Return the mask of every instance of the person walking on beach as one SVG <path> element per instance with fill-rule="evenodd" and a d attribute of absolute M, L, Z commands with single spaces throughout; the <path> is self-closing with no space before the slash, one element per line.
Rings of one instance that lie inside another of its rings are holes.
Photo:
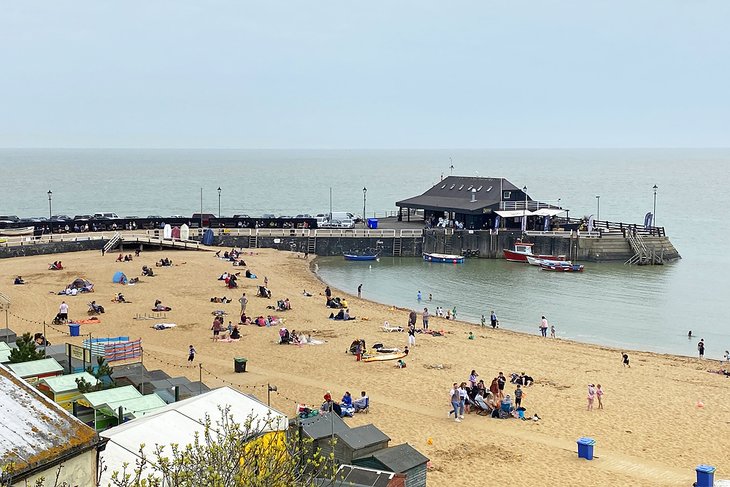
<path fill-rule="evenodd" d="M 413 324 L 409 324 L 408 331 L 408 343 L 411 347 L 415 346 L 415 323 Z"/>
<path fill-rule="evenodd" d="M 328 304 L 332 295 L 332 294 L 331 290 L 329 286 L 326 286 L 325 293 L 326 299 L 326 301 Z"/>
<path fill-rule="evenodd" d="M 596 396 L 598 401 L 598 409 L 603 409 L 602 397 L 604 393 L 602 389 L 601 384 L 597 384 L 596 392 Z"/>
<path fill-rule="evenodd" d="M 264 287 L 268 288 L 269 281 L 267 276 L 265 276 L 264 279 Z"/>
<path fill-rule="evenodd" d="M 450 391 L 450 399 L 452 410 L 447 414 L 450 419 L 452 412 L 455 418 L 455 422 L 461 422 L 458 415 L 459 410 L 460 398 L 460 394 L 459 389 L 457 383 L 453 383 L 452 389 Z"/>
<path fill-rule="evenodd" d="M 494 310 L 491 311 L 490 319 L 491 325 L 493 329 L 496 329 L 498 326 L 498 321 L 497 316 Z"/>
<path fill-rule="evenodd" d="M 596 393 L 595 387 L 593 384 L 589 384 L 588 387 L 587 401 L 588 401 L 587 408 L 588 412 L 593 410 L 593 405 Z"/>
<path fill-rule="evenodd" d="M 244 292 L 239 300 L 238 300 L 240 304 L 240 314 L 243 316 L 245 314 L 248 301 L 247 296 L 246 298 L 246 293 Z"/>
<path fill-rule="evenodd" d="M 420 290 L 417 293 L 417 301 L 420 303 L 422 300 L 422 294 Z"/>
<path fill-rule="evenodd" d="M 457 313 L 456 306 L 454 306 L 452 310 L 452 319 L 455 320 L 457 319 Z"/>
<path fill-rule="evenodd" d="M 362 289 L 363 283 L 359 284 L 357 290 L 358 298 L 361 298 Z"/>
<path fill-rule="evenodd" d="M 726 350 L 724 356 L 724 360 L 726 363 L 730 363 L 730 351 Z"/>
<path fill-rule="evenodd" d="M 550 327 L 550 332 L 551 338 L 556 338 L 556 332 L 555 327 L 556 326 L 552 325 Z"/>
<path fill-rule="evenodd" d="M 547 331 L 549 327 L 548 321 L 545 316 L 542 316 L 541 323 L 539 327 L 541 333 L 543 337 L 547 337 Z"/>
<path fill-rule="evenodd" d="M 628 354 L 624 353 L 623 353 L 622 357 L 623 361 L 623 366 L 625 367 L 629 367 L 630 369 L 629 358 Z"/>
<path fill-rule="evenodd" d="M 423 326 L 423 330 L 428 330 L 429 319 L 430 315 L 428 309 L 429 308 L 424 308 L 422 316 Z"/>
<path fill-rule="evenodd" d="M 196 351 L 192 344 L 190 346 L 189 344 L 188 357 L 188 362 L 192 364 L 192 361 L 193 363 L 195 357 Z"/>
<path fill-rule="evenodd" d="M 698 348 L 699 358 L 702 359 L 704 358 L 705 346 L 704 339 L 702 338 L 698 344 Z"/>
<path fill-rule="evenodd" d="M 432 300 L 432 295 L 433 294 L 429 293 L 428 301 L 431 302 Z"/>
<path fill-rule="evenodd" d="M 485 327 L 486 325 L 486 319 L 484 314 L 482 314 L 481 317 L 481 322 L 480 320 L 481 327 Z"/>
<path fill-rule="evenodd" d="M 466 388 L 466 382 L 461 382 L 459 389 L 459 418 L 464 420 L 464 416 L 465 408 L 468 412 L 467 398 L 468 394 Z"/>

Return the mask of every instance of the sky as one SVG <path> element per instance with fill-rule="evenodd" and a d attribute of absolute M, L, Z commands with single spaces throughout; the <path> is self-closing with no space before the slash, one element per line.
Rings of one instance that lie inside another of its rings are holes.
<path fill-rule="evenodd" d="M 190 0 L 128 1 L 42 0 L 0 3 L 0 147 L 275 148 L 539 148 L 562 147 L 730 147 L 730 3 L 726 0 L 530 0 L 433 1 L 429 0 L 307 1 Z"/>

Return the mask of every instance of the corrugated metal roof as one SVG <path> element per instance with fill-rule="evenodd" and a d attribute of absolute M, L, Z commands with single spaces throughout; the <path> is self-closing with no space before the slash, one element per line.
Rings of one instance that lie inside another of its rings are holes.
<path fill-rule="evenodd" d="M 0 363 L 4 363 L 8 361 L 9 359 L 11 349 L 12 349 L 7 343 L 0 341 Z"/>
<path fill-rule="evenodd" d="M 4 465 L 16 463 L 15 476 L 22 476 L 23 472 L 50 462 L 60 456 L 76 451 L 85 451 L 97 444 L 99 439 L 94 430 L 90 428 L 15 375 L 7 368 L 0 364 L 0 415 L 3 419 L 0 423 L 0 462 Z"/>
<path fill-rule="evenodd" d="M 82 398 L 82 402 L 88 403 L 92 408 L 98 408 L 105 404 L 142 397 L 142 394 L 132 386 L 124 386 L 83 394 Z"/>
<path fill-rule="evenodd" d="M 54 358 L 46 358 L 38 360 L 12 364 L 7 365 L 10 370 L 22 378 L 31 377 L 35 377 L 39 375 L 59 372 L 63 372 L 63 368 Z"/>
<path fill-rule="evenodd" d="M 403 473 L 417 466 L 428 462 L 428 458 L 424 456 L 418 451 L 407 443 L 377 451 L 372 456 L 388 468 L 397 473 Z"/>

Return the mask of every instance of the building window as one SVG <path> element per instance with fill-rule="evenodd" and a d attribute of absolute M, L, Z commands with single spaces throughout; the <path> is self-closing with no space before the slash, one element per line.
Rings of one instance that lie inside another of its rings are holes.
<path fill-rule="evenodd" d="M 494 186 L 489 186 L 486 191 L 488 192 L 491 191 L 491 190 L 493 187 Z"/>
<path fill-rule="evenodd" d="M 447 184 L 445 184 L 441 186 L 441 189 L 445 189 L 446 185 Z"/>
<path fill-rule="evenodd" d="M 463 183 L 458 189 L 458 191 L 461 191 L 464 187 Z"/>
<path fill-rule="evenodd" d="M 511 191 L 504 191 L 503 194 L 503 199 L 510 199 L 511 195 Z"/>
<path fill-rule="evenodd" d="M 467 188 L 468 192 L 469 190 L 470 192 L 473 187 L 473 185 L 471 185 Z"/>
<path fill-rule="evenodd" d="M 454 184 L 452 184 L 449 189 L 452 190 L 453 190 L 456 185 Z"/>
<path fill-rule="evenodd" d="M 480 186 L 477 188 L 477 192 L 481 191 L 481 190 L 483 187 L 484 186 Z"/>

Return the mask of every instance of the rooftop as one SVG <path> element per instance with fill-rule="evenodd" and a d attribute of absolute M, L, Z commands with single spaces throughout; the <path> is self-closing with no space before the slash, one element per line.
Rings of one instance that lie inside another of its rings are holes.
<path fill-rule="evenodd" d="M 522 190 L 504 178 L 492 178 L 449 176 L 438 183 L 421 195 L 396 202 L 396 207 L 415 208 L 440 211 L 444 210 L 468 213 L 481 213 L 483 208 L 498 205 L 503 199 L 502 192 L 507 191 L 513 192 L 517 191 L 521 194 Z"/>
<path fill-rule="evenodd" d="M 4 366 L 0 365 L 0 415 L 3 419 L 0 425 L 0 462 L 4 465 L 16 463 L 15 476 L 48 463 L 59 457 L 76 451 L 81 452 L 92 448 L 99 442 L 99 438 L 93 430 L 35 389 Z"/>
<path fill-rule="evenodd" d="M 52 377 L 47 377 L 39 379 L 39 383 L 43 383 L 47 385 L 50 390 L 55 393 L 75 390 L 79 388 L 75 380 L 82 378 L 94 386 L 99 381 L 95 377 L 87 372 L 76 373 Z"/>
<path fill-rule="evenodd" d="M 336 433 L 337 437 L 351 448 L 357 450 L 383 442 L 387 442 L 391 439 L 388 436 L 372 424 L 367 424 Z"/>
<path fill-rule="evenodd" d="M 10 370 L 22 378 L 35 377 L 39 375 L 59 372 L 63 372 L 63 368 L 54 358 L 45 358 L 39 360 L 10 364 L 7 365 Z"/>
<path fill-rule="evenodd" d="M 423 455 L 417 450 L 407 443 L 395 446 L 375 452 L 372 456 L 395 473 L 402 473 L 407 471 L 414 467 L 428 462 L 428 458 Z"/>

